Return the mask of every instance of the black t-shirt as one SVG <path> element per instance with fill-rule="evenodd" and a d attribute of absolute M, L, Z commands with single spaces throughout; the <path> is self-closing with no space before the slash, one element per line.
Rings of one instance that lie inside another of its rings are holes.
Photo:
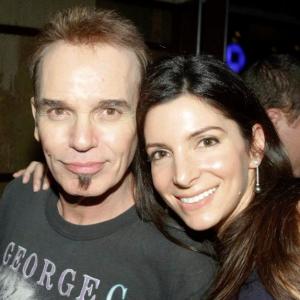
<path fill-rule="evenodd" d="M 89 299 L 118 300 L 141 300 L 145 299 L 154 300 L 169 300 L 199 299 L 203 298 L 212 279 L 215 269 L 215 264 L 212 258 L 206 255 L 193 252 L 175 245 L 162 236 L 152 224 L 141 221 L 138 217 L 134 207 L 115 218 L 105 222 L 93 225 L 76 225 L 66 222 L 59 214 L 57 208 L 58 196 L 51 190 L 33 193 L 31 184 L 23 185 L 19 179 L 9 184 L 0 201 L 0 299 L 27 300 L 68 299 L 85 300 Z"/>

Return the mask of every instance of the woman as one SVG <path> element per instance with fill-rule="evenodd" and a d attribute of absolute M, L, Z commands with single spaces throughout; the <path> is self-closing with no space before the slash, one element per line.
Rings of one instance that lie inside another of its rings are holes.
<path fill-rule="evenodd" d="M 300 255 L 299 210 L 300 188 L 299 179 L 293 178 L 290 164 L 271 123 L 256 99 L 237 76 L 229 71 L 225 65 L 210 57 L 181 56 L 158 62 L 149 70 L 138 109 L 139 147 L 136 155 L 135 168 L 137 187 L 137 205 L 143 217 L 152 220 L 165 235 L 175 240 L 166 230 L 171 209 L 191 228 L 198 231 L 212 229 L 215 239 L 216 250 L 220 260 L 220 269 L 212 289 L 210 299 L 288 299 L 300 299 Z M 154 194 L 152 180 L 155 188 L 164 201 L 160 201 Z"/>
<path fill-rule="evenodd" d="M 223 64 L 209 57 L 186 57 L 182 56 L 161 61 L 150 69 L 144 86 L 142 98 L 137 112 L 140 145 L 137 157 L 141 166 L 137 175 L 139 207 L 145 216 L 153 220 L 162 231 L 167 214 L 165 208 L 153 195 L 151 173 L 154 186 L 165 202 L 190 228 L 203 231 L 214 227 L 216 238 L 216 247 L 220 260 L 220 268 L 210 299 L 230 299 L 237 295 L 244 282 L 249 278 L 248 283 L 240 290 L 240 299 L 244 299 L 255 288 L 252 298 L 259 299 L 260 288 L 259 277 L 269 293 L 276 299 L 300 299 L 300 255 L 299 208 L 300 190 L 299 179 L 293 179 L 290 164 L 271 123 L 256 99 L 239 78 L 228 70 Z"/>

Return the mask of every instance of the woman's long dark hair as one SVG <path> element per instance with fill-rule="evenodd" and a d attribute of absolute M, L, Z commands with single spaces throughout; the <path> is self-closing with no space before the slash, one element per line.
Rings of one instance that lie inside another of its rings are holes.
<path fill-rule="evenodd" d="M 144 144 L 144 125 L 146 114 L 152 107 L 175 99 L 185 93 L 197 96 L 203 101 L 216 108 L 225 116 L 235 121 L 239 127 L 242 135 L 250 150 L 253 145 L 252 126 L 257 123 L 262 126 L 266 141 L 263 158 L 260 167 L 260 177 L 262 192 L 254 196 L 248 208 L 238 215 L 235 219 L 216 240 L 217 253 L 220 259 L 220 268 L 211 293 L 211 299 L 232 299 L 238 292 L 241 286 L 253 271 L 257 272 L 268 292 L 277 299 L 296 298 L 295 293 L 300 293 L 300 254 L 299 211 L 297 205 L 300 198 L 300 188 L 299 179 L 293 178 L 292 171 L 289 161 L 271 122 L 256 98 L 239 77 L 233 73 L 221 62 L 209 56 L 180 56 L 172 58 L 165 59 L 153 65 L 149 70 L 144 83 L 137 114 L 139 145 L 136 156 L 135 172 L 137 183 L 137 206 L 140 213 L 143 218 L 152 220 L 167 236 L 165 224 L 167 217 L 166 206 L 155 194 L 152 183 L 150 165 L 147 161 Z"/>

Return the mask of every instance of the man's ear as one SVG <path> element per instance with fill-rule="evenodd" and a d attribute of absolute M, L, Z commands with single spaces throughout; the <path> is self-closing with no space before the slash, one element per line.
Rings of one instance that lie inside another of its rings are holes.
<path fill-rule="evenodd" d="M 257 123 L 258 124 L 253 125 L 252 130 L 252 144 L 250 147 L 250 162 L 249 167 L 252 168 L 256 168 L 261 162 L 263 158 L 265 146 L 265 137 L 263 129 L 261 125 Z"/>
<path fill-rule="evenodd" d="M 272 122 L 275 128 L 279 127 L 278 126 L 278 124 L 282 118 L 283 112 L 282 113 L 281 109 L 277 108 L 270 108 L 266 110 L 266 112 L 269 118 Z"/>
<path fill-rule="evenodd" d="M 38 142 L 40 141 L 38 129 L 37 120 L 37 114 L 35 102 L 35 98 L 33 97 L 31 97 L 31 105 L 32 113 L 34 120 L 35 124 L 34 131 L 34 137 Z"/>

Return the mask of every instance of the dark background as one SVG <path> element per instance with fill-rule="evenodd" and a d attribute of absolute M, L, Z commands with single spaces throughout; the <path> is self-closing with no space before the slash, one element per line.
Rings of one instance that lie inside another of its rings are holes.
<path fill-rule="evenodd" d="M 300 56 L 300 18 L 297 6 L 299 0 L 272 1 L 262 0 L 58 0 L 46 1 L 34 0 L 30 1 L 0 0 L 0 108 L 0 193 L 4 186 L 11 178 L 11 173 L 26 166 L 31 160 L 41 159 L 41 152 L 38 145 L 33 138 L 33 121 L 31 115 L 29 100 L 32 94 L 31 82 L 27 71 L 26 58 L 30 50 L 33 38 L 39 31 L 44 22 L 48 19 L 47 15 L 55 12 L 56 10 L 80 4 L 87 4 L 99 7 L 115 9 L 125 16 L 133 20 L 143 34 L 154 59 L 161 56 L 173 54 L 212 54 L 225 61 L 227 45 L 232 42 L 237 43 L 242 47 L 246 57 L 246 64 L 244 68 L 256 60 L 272 53 L 289 53 Z M 238 56 L 233 55 L 232 60 L 238 60 Z"/>
<path fill-rule="evenodd" d="M 300 52 L 300 19 L 297 1 L 239 0 L 177 0 L 144 1 L 130 0 L 103 1 L 99 0 L 96 5 L 108 8 L 115 8 L 134 21 L 143 33 L 148 44 L 155 54 L 160 55 L 175 53 L 213 54 L 225 60 L 226 44 L 233 42 L 239 43 L 244 50 L 248 65 L 260 58 L 272 53 L 290 53 L 299 56 Z"/>

